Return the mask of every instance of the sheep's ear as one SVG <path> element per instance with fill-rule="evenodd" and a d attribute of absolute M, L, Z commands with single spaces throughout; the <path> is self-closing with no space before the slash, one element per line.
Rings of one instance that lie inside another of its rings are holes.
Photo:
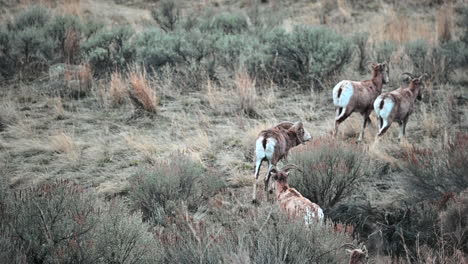
<path fill-rule="evenodd" d="M 298 130 L 302 128 L 303 128 L 303 123 L 300 121 L 299 121 L 295 123 L 294 124 L 291 128 L 293 130 Z"/>
<path fill-rule="evenodd" d="M 349 254 L 353 253 L 352 252 L 352 250 L 348 249 L 346 249 L 346 252 Z"/>

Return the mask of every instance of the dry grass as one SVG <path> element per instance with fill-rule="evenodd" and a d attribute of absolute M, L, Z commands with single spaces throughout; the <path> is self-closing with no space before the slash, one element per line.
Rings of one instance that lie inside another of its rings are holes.
<path fill-rule="evenodd" d="M 447 42 L 451 40 L 453 36 L 454 22 L 454 14 L 453 7 L 450 5 L 443 5 L 437 12 L 436 20 L 437 32 L 437 37 L 439 42 L 442 43 Z"/>
<path fill-rule="evenodd" d="M 143 156 L 144 160 L 152 164 L 158 158 L 157 154 L 163 152 L 165 149 L 165 147 L 161 145 L 157 145 L 154 139 L 147 136 L 141 135 L 129 134 L 131 135 L 125 135 L 124 138 L 128 147 L 139 152 Z"/>
<path fill-rule="evenodd" d="M 76 59 L 79 54 L 80 44 L 80 38 L 79 34 L 76 30 L 72 29 L 67 29 L 65 33 L 64 51 L 64 55 L 67 63 L 70 64 L 74 63 Z"/>
<path fill-rule="evenodd" d="M 79 79 L 81 89 L 85 89 L 88 90 L 91 88 L 93 80 L 93 76 L 91 68 L 89 64 L 82 64 L 79 69 L 78 72 L 78 81 Z"/>
<path fill-rule="evenodd" d="M 125 81 L 122 76 L 121 73 L 116 71 L 111 74 L 111 79 L 109 85 L 109 92 L 108 92 L 111 104 L 111 105 L 116 106 L 124 104 L 126 100 L 127 94 L 127 87 Z"/>
<path fill-rule="evenodd" d="M 48 104 L 50 104 L 56 117 L 56 119 L 63 119 L 65 116 L 65 110 L 62 101 L 63 100 L 59 97 L 55 97 L 50 99 Z"/>
<path fill-rule="evenodd" d="M 132 101 L 136 107 L 151 113 L 157 113 L 158 99 L 154 90 L 150 86 L 147 76 L 146 70 L 135 66 L 132 68 L 128 74 L 128 79 L 130 83 L 131 88 L 130 93 L 130 97 Z"/>
<path fill-rule="evenodd" d="M 236 74 L 234 81 L 236 89 L 239 99 L 239 105 L 242 112 L 248 116 L 254 116 L 257 114 L 256 105 L 257 102 L 256 97 L 257 96 L 255 84 L 256 84 L 256 81 L 252 79 L 246 71 L 241 71 Z"/>
<path fill-rule="evenodd" d="M 437 36 L 434 34 L 433 25 L 432 24 L 423 20 L 418 16 L 409 16 L 401 14 L 390 8 L 386 13 L 386 15 L 376 16 L 370 21 L 368 26 L 370 34 L 370 40 L 376 43 L 387 41 L 391 41 L 400 44 L 419 39 L 425 39 L 433 42 Z"/>
<path fill-rule="evenodd" d="M 77 161 L 79 157 L 80 153 L 79 154 L 80 151 L 78 146 L 75 142 L 75 141 L 71 136 L 64 132 L 61 132 L 49 137 L 50 146 L 52 150 L 58 153 L 66 155 L 68 159 L 69 159 L 73 161 Z"/>

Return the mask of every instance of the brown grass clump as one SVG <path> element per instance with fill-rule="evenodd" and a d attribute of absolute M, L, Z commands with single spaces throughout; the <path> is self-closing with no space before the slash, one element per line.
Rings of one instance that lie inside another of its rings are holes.
<path fill-rule="evenodd" d="M 256 86 L 255 88 L 256 81 L 251 78 L 248 73 L 244 71 L 239 71 L 236 75 L 234 80 L 236 89 L 239 97 L 240 105 L 240 110 L 245 114 L 249 116 L 253 116 L 257 115 L 256 106 Z"/>
<path fill-rule="evenodd" d="M 444 6 L 438 10 L 436 18 L 437 34 L 438 42 L 443 43 L 447 42 L 451 40 L 453 35 L 454 21 L 453 23 L 454 15 L 453 8 L 449 6 Z"/>
<path fill-rule="evenodd" d="M 110 84 L 109 93 L 111 104 L 115 106 L 120 105 L 121 105 L 125 102 L 127 90 L 125 81 L 123 79 L 121 73 L 116 71 L 111 74 L 111 79 Z"/>
<path fill-rule="evenodd" d="M 151 88 L 148 82 L 146 74 L 146 70 L 138 68 L 139 67 L 135 67 L 129 72 L 128 77 L 131 87 L 129 94 L 130 98 L 137 109 L 140 109 L 152 113 L 156 113 L 157 109 L 158 99 L 155 93 Z"/>
<path fill-rule="evenodd" d="M 74 63 L 76 58 L 78 57 L 80 49 L 80 38 L 79 34 L 76 30 L 72 29 L 67 29 L 65 35 L 64 49 L 64 53 L 65 59 L 68 64 L 70 64 Z"/>
<path fill-rule="evenodd" d="M 63 132 L 62 132 L 50 137 L 50 146 L 52 150 L 58 153 L 64 154 L 71 160 L 77 160 L 79 155 L 79 151 L 78 147 L 75 142 L 71 136 Z"/>
<path fill-rule="evenodd" d="M 80 87 L 83 89 L 90 89 L 92 84 L 93 76 L 90 65 L 88 64 L 81 64 L 78 73 L 78 79 L 80 83 Z"/>

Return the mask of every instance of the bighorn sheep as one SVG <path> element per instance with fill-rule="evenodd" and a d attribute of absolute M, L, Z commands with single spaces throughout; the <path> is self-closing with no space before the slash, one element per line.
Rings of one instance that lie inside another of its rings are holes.
<path fill-rule="evenodd" d="M 304 128 L 302 122 L 298 122 L 294 123 L 290 122 L 282 122 L 277 125 L 269 129 L 261 131 L 256 141 L 256 148 L 255 153 L 256 157 L 255 166 L 255 181 L 253 191 L 253 202 L 256 203 L 256 191 L 258 178 L 261 165 L 264 160 L 268 161 L 268 170 L 265 179 L 265 190 L 268 190 L 270 175 L 270 171 L 282 158 L 286 158 L 290 149 L 300 144 L 310 140 L 312 137 Z"/>
<path fill-rule="evenodd" d="M 412 74 L 406 72 L 402 74 L 411 77 L 410 84 L 406 87 L 401 87 L 393 91 L 381 95 L 377 97 L 373 105 L 379 121 L 379 129 L 378 136 L 382 136 L 387 130 L 394 120 L 399 123 L 400 127 L 399 139 L 405 136 L 406 125 L 408 121 L 409 115 L 413 112 L 416 99 L 421 101 L 422 97 L 422 91 L 424 86 L 423 82 L 423 77 L 427 76 L 427 74 L 422 74 L 419 78 L 415 78 Z"/>
<path fill-rule="evenodd" d="M 368 252 L 366 247 L 364 244 L 361 248 L 357 248 L 352 244 L 346 244 L 342 246 L 345 247 L 349 247 L 352 249 L 346 249 L 346 252 L 351 255 L 350 256 L 349 264 L 366 264 L 368 261 Z"/>
<path fill-rule="evenodd" d="M 323 211 L 320 206 L 312 202 L 308 199 L 304 197 L 295 189 L 289 187 L 287 180 L 291 169 L 297 169 L 296 165 L 288 165 L 279 170 L 272 168 L 270 173 L 274 180 L 273 189 L 275 192 L 276 198 L 279 204 L 281 209 L 285 211 L 289 217 L 293 219 L 297 219 L 303 217 L 306 224 L 312 224 L 313 221 L 323 223 L 324 217 Z"/>
<path fill-rule="evenodd" d="M 338 125 L 342 122 L 354 112 L 360 112 L 364 119 L 358 141 L 361 141 L 363 137 L 365 127 L 370 120 L 369 116 L 372 111 L 373 103 L 382 90 L 383 85 L 389 82 L 389 68 L 387 64 L 388 63 L 372 64 L 372 79 L 358 82 L 354 81 L 344 80 L 338 83 L 333 89 L 333 102 L 336 108 L 335 125 L 333 133 L 336 136 L 338 132 Z"/>

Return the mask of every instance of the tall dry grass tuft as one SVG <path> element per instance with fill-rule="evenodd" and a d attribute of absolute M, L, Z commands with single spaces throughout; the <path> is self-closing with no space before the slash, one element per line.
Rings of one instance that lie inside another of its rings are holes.
<path fill-rule="evenodd" d="M 454 22 L 454 12 L 452 7 L 450 6 L 444 6 L 438 10 L 436 18 L 437 36 L 437 38 L 440 43 L 444 43 L 449 41 L 451 40 L 453 36 Z"/>
<path fill-rule="evenodd" d="M 74 64 L 75 60 L 76 60 L 79 54 L 80 48 L 80 37 L 79 32 L 73 29 L 67 29 L 65 33 L 64 51 L 65 61 L 69 64 Z"/>
<path fill-rule="evenodd" d="M 246 71 L 241 71 L 236 74 L 234 81 L 236 89 L 239 97 L 240 110 L 248 116 L 252 117 L 257 115 L 256 106 L 256 86 L 255 88 L 256 81 L 252 79 Z"/>
<path fill-rule="evenodd" d="M 432 23 L 424 22 L 420 18 L 410 17 L 398 13 L 394 10 L 388 10 L 388 15 L 375 17 L 375 19 L 369 22 L 370 39 L 375 43 L 388 42 L 386 41 L 394 42 L 398 44 L 403 44 L 410 41 L 421 39 L 425 39 L 431 41 L 434 39 L 434 32 Z"/>
<path fill-rule="evenodd" d="M 128 79 L 130 83 L 131 89 L 129 93 L 130 98 L 137 109 L 146 111 L 152 113 L 156 113 L 157 111 L 158 99 L 155 92 L 150 86 L 147 79 L 147 75 L 146 70 L 138 67 L 133 67 L 128 74 Z"/>
<path fill-rule="evenodd" d="M 121 105 L 125 102 L 127 94 L 127 89 L 126 84 L 120 72 L 116 71 L 111 74 L 110 86 L 109 91 L 109 95 L 111 103 L 114 106 Z"/>
<path fill-rule="evenodd" d="M 88 90 L 91 89 L 93 78 L 93 74 L 91 68 L 89 64 L 82 64 L 79 69 L 78 72 L 78 79 L 80 83 L 80 88 Z"/>
<path fill-rule="evenodd" d="M 58 153 L 64 154 L 71 160 L 77 160 L 79 156 L 79 150 L 73 138 L 69 135 L 63 132 L 57 134 L 50 137 L 50 146 L 52 150 Z"/>

